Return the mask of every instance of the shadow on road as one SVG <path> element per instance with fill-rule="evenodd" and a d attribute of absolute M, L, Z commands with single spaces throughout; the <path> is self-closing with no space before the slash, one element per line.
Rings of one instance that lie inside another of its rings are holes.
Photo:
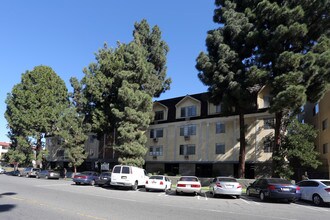
<path fill-rule="evenodd" d="M 2 193 L 0 194 L 0 198 L 3 196 L 7 196 L 16 195 L 17 193 L 12 192 L 8 192 L 6 193 Z"/>
<path fill-rule="evenodd" d="M 9 211 L 15 207 L 17 205 L 7 204 L 4 204 L 0 205 L 0 212 L 4 212 Z"/>

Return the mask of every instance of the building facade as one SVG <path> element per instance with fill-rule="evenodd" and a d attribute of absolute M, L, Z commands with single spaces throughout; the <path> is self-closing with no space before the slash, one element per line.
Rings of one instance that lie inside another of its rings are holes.
<path fill-rule="evenodd" d="M 322 165 L 318 169 L 314 176 L 318 178 L 325 178 L 329 179 L 330 175 L 330 129 L 329 125 L 330 115 L 330 89 L 318 103 L 308 103 L 304 108 L 304 122 L 313 125 L 318 132 L 318 136 L 315 140 L 315 149 L 319 152 Z"/>
<path fill-rule="evenodd" d="M 226 175 L 238 176 L 239 142 L 239 115 L 224 115 L 221 104 L 216 106 L 209 101 L 209 93 L 201 93 L 153 102 L 154 120 L 146 132 L 148 139 L 146 146 L 148 150 L 145 160 L 145 169 L 151 173 L 165 173 L 169 175 L 195 175 L 203 177 Z M 269 91 L 265 88 L 258 94 L 257 105 L 259 106 L 245 115 L 246 143 L 246 178 L 253 178 L 260 175 L 270 174 L 272 147 L 270 139 L 274 132 L 273 126 L 274 122 L 274 116 L 268 113 L 269 101 Z M 111 138 L 116 134 L 101 137 L 98 141 L 95 135 L 91 134 L 86 142 L 85 150 L 89 155 L 82 169 L 91 169 L 108 167 L 112 168 L 118 162 L 118 157 L 112 147 L 114 142 Z M 67 167 L 68 161 L 64 150 L 61 146 L 61 142 L 56 138 L 47 138 L 46 145 L 49 152 L 49 160 L 53 166 L 60 164 L 60 166 Z"/>
<path fill-rule="evenodd" d="M 0 142 L 0 160 L 2 160 L 3 155 L 8 152 L 8 151 L 10 147 L 10 143 L 4 142 Z"/>
<path fill-rule="evenodd" d="M 147 132 L 148 138 L 147 146 L 148 150 L 146 157 L 146 168 L 148 172 L 157 172 L 169 174 L 194 175 L 205 177 L 227 175 L 238 176 L 239 142 L 239 120 L 238 115 L 225 116 L 221 110 L 221 105 L 215 105 L 209 102 L 208 92 L 192 95 L 154 102 L 153 108 L 155 116 L 154 122 L 150 126 Z M 272 151 L 272 147 L 269 137 L 273 135 L 273 129 L 274 117 L 267 112 L 268 102 L 263 100 L 266 96 L 261 92 L 258 97 L 258 109 L 245 115 L 246 133 L 246 178 L 252 178 L 269 172 L 271 161 Z"/>

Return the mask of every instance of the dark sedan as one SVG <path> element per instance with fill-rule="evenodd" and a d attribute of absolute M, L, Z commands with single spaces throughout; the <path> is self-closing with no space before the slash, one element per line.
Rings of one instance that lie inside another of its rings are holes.
<path fill-rule="evenodd" d="M 95 180 L 95 185 L 102 186 L 106 185 L 110 185 L 111 179 L 111 172 L 102 172 L 99 177 L 99 178 Z"/>
<path fill-rule="evenodd" d="M 294 202 L 298 199 L 300 198 L 300 187 L 292 184 L 290 181 L 284 179 L 278 178 L 260 178 L 262 179 L 258 179 L 254 182 L 247 188 L 246 193 L 249 196 L 256 196 L 260 198 L 260 200 L 264 201 L 268 199 L 278 199 L 285 200 L 289 202 Z"/>
<path fill-rule="evenodd" d="M 98 179 L 99 175 L 97 172 L 91 171 L 84 171 L 84 172 L 74 175 L 73 180 L 74 183 L 78 185 L 82 184 L 95 185 L 95 181 Z"/>
<path fill-rule="evenodd" d="M 38 172 L 37 171 L 36 178 L 54 179 L 59 179 L 60 177 L 60 173 L 58 171 L 50 170 L 42 170 Z"/>

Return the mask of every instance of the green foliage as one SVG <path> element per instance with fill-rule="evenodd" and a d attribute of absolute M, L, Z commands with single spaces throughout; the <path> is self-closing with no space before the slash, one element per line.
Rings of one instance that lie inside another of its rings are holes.
<path fill-rule="evenodd" d="M 71 166 L 75 167 L 73 168 L 76 173 L 76 167 L 81 165 L 87 157 L 84 146 L 86 141 L 88 137 L 86 134 L 88 133 L 90 129 L 88 125 L 84 124 L 84 117 L 78 113 L 75 107 L 71 106 L 63 111 L 56 124 L 56 130 L 54 133 L 57 137 L 61 139 L 63 144 L 62 145 L 69 160 Z"/>
<path fill-rule="evenodd" d="M 169 88 L 170 80 L 166 78 L 166 56 L 168 51 L 168 47 L 165 42 L 161 40 L 161 32 L 156 25 L 151 31 L 147 21 L 143 20 L 139 23 L 136 23 L 134 33 L 133 31 L 134 40 L 127 44 L 122 44 L 118 43 L 117 48 L 107 48 L 107 45 L 96 54 L 97 63 L 90 64 L 89 67 L 84 69 L 85 75 L 80 84 L 75 78 L 71 81 L 74 86 L 75 91 L 72 97 L 74 101 L 82 106 L 81 110 L 86 116 L 86 121 L 92 125 L 92 130 L 100 135 L 104 134 L 111 135 L 115 134 L 114 138 L 115 142 L 113 147 L 116 153 L 119 154 L 119 163 L 141 166 L 144 164 L 144 156 L 147 150 L 145 146 L 147 139 L 144 134 L 152 118 L 152 97 L 156 97 Z"/>
<path fill-rule="evenodd" d="M 329 34 L 330 18 L 329 14 L 330 8 L 330 1 L 326 0 L 318 1 L 305 0 L 301 1 L 251 0 L 242 1 L 232 0 L 216 0 L 216 8 L 213 21 L 226 24 L 223 28 L 209 33 L 207 43 L 209 54 L 220 54 L 213 59 L 200 55 L 199 59 L 203 62 L 203 69 L 210 73 L 209 80 L 205 80 L 205 83 L 216 82 L 211 89 L 216 91 L 220 83 L 228 81 L 228 77 L 221 76 L 217 72 L 229 72 L 228 76 L 232 76 L 236 73 L 230 65 L 234 63 L 237 68 L 245 65 L 245 71 L 252 70 L 261 83 L 271 88 L 270 112 L 275 113 L 276 118 L 275 133 L 275 144 L 273 161 L 280 157 L 281 144 L 280 139 L 281 128 L 286 129 L 282 119 L 287 115 L 298 113 L 300 107 L 308 101 L 317 102 L 325 93 L 329 79 L 330 53 Z M 226 83 L 232 87 L 238 84 L 244 88 L 245 82 L 233 80 L 233 83 Z M 243 40 L 228 48 L 228 42 L 237 41 L 240 35 Z M 217 69 L 209 63 L 218 63 Z M 241 58 L 237 64 L 235 62 L 237 57 Z M 225 36 L 231 36 L 225 42 Z M 227 24 L 234 24 L 238 22 L 236 26 Z M 241 48 L 235 50 L 231 48 Z M 216 44 L 212 42 L 221 42 Z"/>
<path fill-rule="evenodd" d="M 282 149 L 279 153 L 277 160 L 281 162 L 280 166 L 276 167 L 275 172 L 280 176 L 288 178 L 292 176 L 294 170 L 296 167 L 290 162 L 294 162 L 294 163 L 304 167 L 310 167 L 316 169 L 321 163 L 318 158 L 319 154 L 315 149 L 314 143 L 317 133 L 313 126 L 307 124 L 303 124 L 294 119 L 288 125 L 288 131 L 286 135 L 282 137 Z"/>
<path fill-rule="evenodd" d="M 253 26 L 248 20 L 247 16 L 243 13 L 238 11 L 235 2 L 225 1 L 218 3 L 219 8 L 215 11 L 214 21 L 220 23 L 221 27 L 215 30 L 209 31 L 206 41 L 207 50 L 207 54 L 203 52 L 198 56 L 196 68 L 199 70 L 198 76 L 203 83 L 208 86 L 211 94 L 211 100 L 216 104 L 221 103 L 223 107 L 223 113 L 231 114 L 238 113 L 240 117 L 240 144 L 239 173 L 240 177 L 244 177 L 245 171 L 245 150 L 246 140 L 245 142 L 244 116 L 245 112 L 256 109 L 257 105 L 256 101 L 258 92 L 262 85 L 261 83 L 266 76 L 266 72 L 258 69 L 252 61 L 252 57 L 255 46 L 254 42 L 249 40 L 246 36 L 252 31 Z"/>
<path fill-rule="evenodd" d="M 41 139 L 53 133 L 54 129 L 54 125 L 62 111 L 68 104 L 67 90 L 64 82 L 50 67 L 44 66 L 37 66 L 31 71 L 26 71 L 21 78 L 21 82 L 13 87 L 12 92 L 7 95 L 6 103 L 7 107 L 5 115 L 10 131 L 10 136 L 16 152 L 24 154 L 29 163 L 33 157 L 30 157 L 32 145 L 36 147 L 38 156 L 38 151 L 42 149 L 42 144 Z"/>

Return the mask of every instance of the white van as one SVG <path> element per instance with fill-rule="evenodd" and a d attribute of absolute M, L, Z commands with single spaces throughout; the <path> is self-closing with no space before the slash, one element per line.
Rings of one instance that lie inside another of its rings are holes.
<path fill-rule="evenodd" d="M 147 175 L 146 171 L 144 169 L 133 166 L 123 165 L 117 165 L 112 168 L 111 183 L 109 183 L 113 186 L 127 187 L 131 187 L 132 190 L 137 190 L 138 186 L 142 186 L 145 187 L 146 182 L 149 178 Z"/>

